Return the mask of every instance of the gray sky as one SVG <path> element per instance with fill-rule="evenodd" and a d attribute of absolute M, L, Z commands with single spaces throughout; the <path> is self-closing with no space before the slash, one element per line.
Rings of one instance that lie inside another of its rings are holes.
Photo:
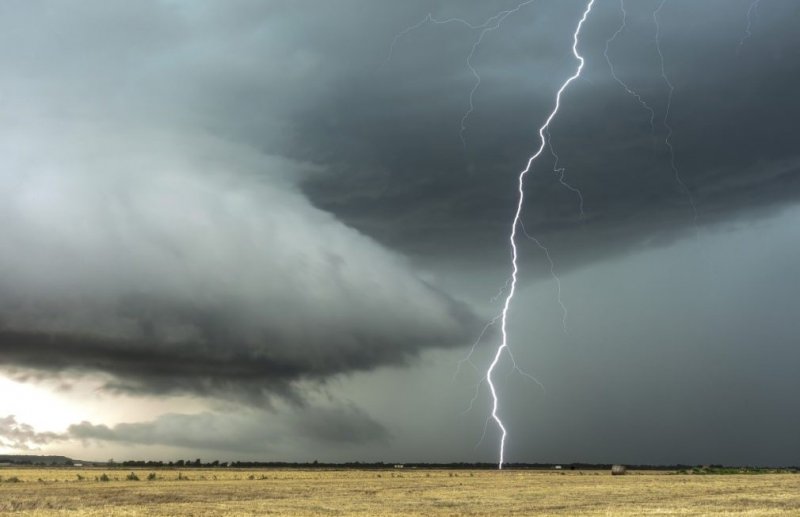
<path fill-rule="evenodd" d="M 32 403 L 0 403 L 0 450 L 36 449 L 87 458 L 244 458 L 290 460 L 495 461 L 497 429 L 485 425 L 490 395 L 481 380 L 499 338 L 495 327 L 482 336 L 469 362 L 463 362 L 484 325 L 502 309 L 500 292 L 510 271 L 508 237 L 515 206 L 517 174 L 538 145 L 538 128 L 552 108 L 556 89 L 575 70 L 571 37 L 586 2 L 534 0 L 483 33 L 460 22 L 431 23 L 456 17 L 475 25 L 519 4 L 512 1 L 151 2 L 4 2 L 0 8 L 0 221 L 0 380 Z M 525 181 L 524 227 L 548 249 L 560 287 L 541 248 L 521 235 L 519 290 L 509 316 L 510 345 L 517 365 L 541 384 L 515 371 L 509 357 L 500 363 L 501 414 L 509 425 L 508 461 L 798 464 L 798 332 L 800 241 L 798 233 L 800 80 L 800 5 L 790 0 L 743 1 L 667 0 L 657 14 L 666 81 L 661 72 L 653 14 L 660 2 L 627 2 L 626 26 L 617 0 L 597 0 L 581 35 L 584 74 L 569 87 L 550 129 L 553 153 L 548 148 Z M 604 49 L 617 74 L 653 111 L 653 116 L 613 78 Z M 665 140 L 671 127 L 676 176 Z"/>

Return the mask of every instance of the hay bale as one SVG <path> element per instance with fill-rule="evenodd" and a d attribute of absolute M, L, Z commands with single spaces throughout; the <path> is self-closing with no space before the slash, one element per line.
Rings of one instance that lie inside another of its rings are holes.
<path fill-rule="evenodd" d="M 613 465 L 611 469 L 611 474 L 616 476 L 617 475 L 622 475 L 626 474 L 626 467 L 623 465 Z"/>

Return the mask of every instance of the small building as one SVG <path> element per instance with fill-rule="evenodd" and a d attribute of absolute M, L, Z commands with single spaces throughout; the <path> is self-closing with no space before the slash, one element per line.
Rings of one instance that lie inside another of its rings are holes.
<path fill-rule="evenodd" d="M 554 468 L 556 470 L 562 470 L 562 466 L 560 465 L 555 465 Z"/>

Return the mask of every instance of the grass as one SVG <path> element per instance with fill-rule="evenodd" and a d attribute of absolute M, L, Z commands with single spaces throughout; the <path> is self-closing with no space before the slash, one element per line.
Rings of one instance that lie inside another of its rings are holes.
<path fill-rule="evenodd" d="M 0 512 L 34 516 L 57 515 L 95 516 L 116 515 L 168 516 L 263 515 L 477 515 L 726 515 L 749 516 L 800 514 L 800 474 L 780 473 L 756 476 L 745 474 L 709 475 L 649 473 L 637 472 L 612 477 L 608 472 L 499 471 L 357 470 L 245 470 L 226 469 L 188 470 L 143 470 L 0 468 L 3 480 L 16 478 L 18 482 L 0 483 Z"/>

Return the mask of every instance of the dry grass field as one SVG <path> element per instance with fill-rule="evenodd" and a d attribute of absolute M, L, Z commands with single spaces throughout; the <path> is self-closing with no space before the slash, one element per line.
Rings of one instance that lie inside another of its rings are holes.
<path fill-rule="evenodd" d="M 652 515 L 800 515 L 800 474 L 728 475 L 692 475 L 636 472 L 613 477 L 607 472 L 507 471 L 345 470 L 145 470 L 0 468 L 0 514 L 105 516 L 112 515 L 164 516 L 183 515 L 365 515 L 372 516 L 395 515 L 455 516 L 466 515 L 620 515 L 627 516 Z M 126 479 L 132 471 L 140 480 Z M 99 480 L 105 472 L 110 481 Z M 157 478 L 147 480 L 151 471 Z"/>

